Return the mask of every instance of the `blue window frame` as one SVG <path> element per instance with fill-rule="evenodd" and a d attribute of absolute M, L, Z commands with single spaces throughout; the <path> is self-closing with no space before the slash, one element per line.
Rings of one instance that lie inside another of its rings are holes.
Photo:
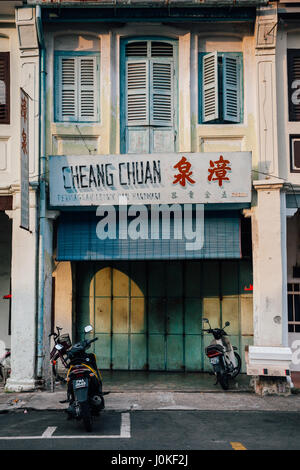
<path fill-rule="evenodd" d="M 55 54 L 54 74 L 55 80 L 55 99 L 54 101 L 55 121 L 60 122 L 94 122 L 99 121 L 99 70 L 100 54 L 93 52 L 73 52 L 57 51 Z"/>
<path fill-rule="evenodd" d="M 234 123 L 238 124 L 243 122 L 243 53 L 222 53 L 214 52 L 212 53 L 199 53 L 199 59 L 198 63 L 199 67 L 198 73 L 199 79 L 199 124 L 230 124 Z"/>

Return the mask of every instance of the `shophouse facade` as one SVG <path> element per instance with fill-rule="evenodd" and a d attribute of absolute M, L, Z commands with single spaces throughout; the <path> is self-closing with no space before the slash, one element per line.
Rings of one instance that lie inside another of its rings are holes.
<path fill-rule="evenodd" d="M 201 371 L 210 369 L 203 350 L 210 340 L 202 331 L 202 318 L 208 318 L 213 327 L 230 321 L 229 333 L 242 358 L 243 373 L 247 371 L 245 347 L 253 344 L 261 362 L 252 373 L 261 376 L 289 355 L 288 330 L 286 225 L 288 196 L 281 171 L 278 104 L 279 98 L 277 49 L 278 27 L 278 4 L 262 1 L 224 2 L 222 6 L 212 1 L 197 5 L 192 2 L 147 2 L 112 5 L 99 2 L 30 1 L 24 11 L 34 11 L 39 42 L 40 166 L 39 190 L 40 200 L 39 222 L 40 232 L 37 305 L 35 378 L 47 379 L 49 367 L 49 333 L 56 323 L 78 340 L 85 324 L 92 323 L 97 340 L 95 350 L 101 369 L 118 370 Z M 190 232 L 180 241 L 177 221 L 192 227 L 197 226 L 197 214 L 204 217 L 204 243 L 196 250 L 187 249 Z M 14 368 L 7 388 L 23 388 L 21 374 Z M 169 225 L 164 225 L 157 212 L 167 207 L 172 214 Z M 15 365 L 26 359 L 14 350 Z M 155 212 L 157 225 L 147 224 Z M 115 229 L 108 221 L 116 220 Z"/>

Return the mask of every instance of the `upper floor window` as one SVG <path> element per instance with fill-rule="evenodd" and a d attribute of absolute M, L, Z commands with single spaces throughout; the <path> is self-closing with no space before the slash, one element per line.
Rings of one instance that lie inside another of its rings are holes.
<path fill-rule="evenodd" d="M 59 51 L 55 53 L 55 120 L 66 122 L 94 122 L 99 120 L 99 53 L 77 52 L 67 52 Z"/>
<path fill-rule="evenodd" d="M 300 283 L 289 283 L 288 286 L 288 328 L 289 332 L 300 332 Z"/>
<path fill-rule="evenodd" d="M 216 124 L 239 123 L 243 122 L 243 112 L 242 105 L 243 101 L 242 72 L 242 53 L 222 53 L 214 52 L 212 53 L 199 53 L 199 122 L 203 124 L 207 123 L 212 124 Z"/>
<path fill-rule="evenodd" d="M 123 43 L 121 60 L 121 104 L 122 108 L 121 127 L 121 144 L 123 153 L 141 153 L 174 152 L 176 147 L 177 106 L 176 65 L 176 42 L 169 40 L 152 40 L 128 40 Z"/>
<path fill-rule="evenodd" d="M 8 52 L 0 52 L 0 124 L 10 124 L 10 58 Z"/>
<path fill-rule="evenodd" d="M 290 135 L 290 171 L 294 173 L 300 173 L 300 135 Z"/>
<path fill-rule="evenodd" d="M 300 49 L 288 49 L 287 53 L 288 73 L 288 87 L 289 109 L 289 121 L 300 121 Z"/>

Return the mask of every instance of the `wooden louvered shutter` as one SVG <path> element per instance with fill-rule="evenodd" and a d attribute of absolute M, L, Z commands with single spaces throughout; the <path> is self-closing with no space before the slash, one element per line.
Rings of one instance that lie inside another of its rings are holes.
<path fill-rule="evenodd" d="M 167 126 L 172 126 L 173 122 L 173 65 L 172 61 L 155 59 L 150 61 L 150 125 Z"/>
<path fill-rule="evenodd" d="M 207 122 L 215 120 L 219 118 L 218 95 L 218 71 L 217 52 L 207 54 L 203 57 L 202 72 L 202 118 L 203 122 Z"/>
<path fill-rule="evenodd" d="M 95 57 L 78 57 L 79 79 L 79 121 L 92 121 L 96 120 L 97 115 L 96 86 L 96 70 L 97 66 Z"/>
<path fill-rule="evenodd" d="M 291 49 L 287 51 L 288 55 L 288 86 L 289 108 L 289 121 L 300 121 L 300 50 L 295 50 Z"/>
<path fill-rule="evenodd" d="M 59 70 L 60 87 L 59 100 L 59 120 L 64 121 L 73 121 L 76 119 L 77 111 L 77 94 L 76 92 L 77 84 L 76 61 L 75 57 L 60 57 Z"/>
<path fill-rule="evenodd" d="M 240 121 L 240 97 L 241 93 L 240 86 L 240 61 L 238 57 L 233 57 L 226 54 L 223 58 L 223 119 L 230 122 L 239 123 Z"/>
<path fill-rule="evenodd" d="M 148 65 L 147 61 L 139 60 L 128 61 L 126 65 L 126 87 L 127 91 L 126 100 L 126 120 L 127 126 L 149 125 L 149 111 L 148 88 Z"/>
<path fill-rule="evenodd" d="M 0 124 L 10 124 L 10 58 L 8 52 L 1 52 L 0 55 Z"/>

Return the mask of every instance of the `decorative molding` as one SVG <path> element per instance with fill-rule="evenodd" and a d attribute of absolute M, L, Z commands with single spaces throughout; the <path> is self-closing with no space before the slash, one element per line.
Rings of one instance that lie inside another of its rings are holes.
<path fill-rule="evenodd" d="M 255 32 L 256 44 L 256 49 L 273 49 L 276 47 L 277 29 L 278 21 L 277 4 L 270 3 L 270 6 L 258 8 L 257 13 Z"/>
<path fill-rule="evenodd" d="M 253 181 L 253 185 L 255 190 L 277 190 L 283 188 L 284 182 L 284 180 L 278 179 L 275 180 L 270 178 L 271 179 L 259 180 Z"/>

